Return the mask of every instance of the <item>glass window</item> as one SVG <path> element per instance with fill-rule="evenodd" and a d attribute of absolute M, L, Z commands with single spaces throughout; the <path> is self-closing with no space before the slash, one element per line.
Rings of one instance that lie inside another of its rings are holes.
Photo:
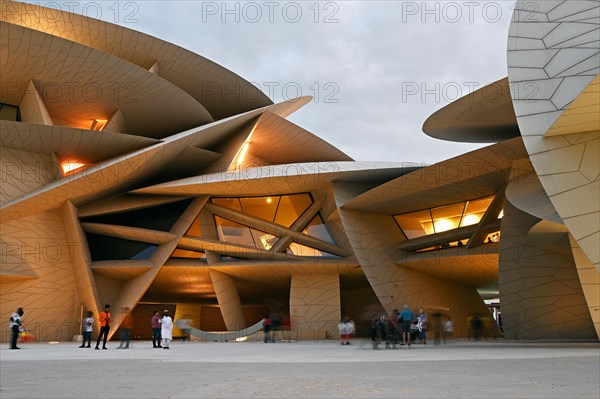
<path fill-rule="evenodd" d="M 494 198 L 493 196 L 472 200 L 450 205 L 408 213 L 393 216 L 409 240 L 431 234 L 438 233 L 478 223 L 486 212 Z"/>
<path fill-rule="evenodd" d="M 292 242 L 286 251 L 288 254 L 292 254 L 297 256 L 310 257 L 331 257 L 338 258 L 340 257 L 327 252 L 318 250 L 298 243 Z"/>
<path fill-rule="evenodd" d="M 265 197 L 245 198 L 241 198 L 240 200 L 242 207 L 244 213 L 268 221 L 273 222 L 275 218 L 275 214 L 279 203 L 280 197 L 276 196 L 274 197 Z"/>
<path fill-rule="evenodd" d="M 491 233 L 487 236 L 484 242 L 487 243 L 496 243 L 500 242 L 500 231 L 496 231 L 498 232 Z"/>
<path fill-rule="evenodd" d="M 460 226 L 467 226 L 479 223 L 479 222 L 488 208 L 494 198 L 493 196 L 490 197 L 468 201 L 465 210 L 464 215 L 461 222 Z"/>
<path fill-rule="evenodd" d="M 201 232 L 198 218 L 196 218 L 193 222 L 190 227 L 187 231 L 185 235 L 190 236 L 196 237 L 200 237 L 202 236 Z"/>
<path fill-rule="evenodd" d="M 275 223 L 282 225 L 286 227 L 290 227 L 310 206 L 312 204 L 312 200 L 309 194 L 297 194 L 293 195 L 289 195 L 281 196 L 279 203 L 279 205 L 275 219 Z"/>
<path fill-rule="evenodd" d="M 216 216 L 215 219 L 219 239 L 223 241 L 254 247 L 255 246 L 253 238 L 249 228 L 235 222 Z"/>
<path fill-rule="evenodd" d="M 330 243 L 335 244 L 335 243 L 327 228 L 320 215 L 318 213 L 307 226 L 303 231 L 303 233 L 318 238 L 322 240 Z"/>
<path fill-rule="evenodd" d="M 253 229 L 235 222 L 216 216 L 215 218 L 219 240 L 257 248 L 267 250 L 271 249 L 279 239 L 279 237 L 270 234 L 256 229 Z"/>
<path fill-rule="evenodd" d="M 463 212 L 466 203 L 459 203 L 461 204 L 456 204 L 432 209 L 431 211 L 433 220 L 434 231 L 438 233 L 458 228 Z"/>
<path fill-rule="evenodd" d="M 425 210 L 394 216 L 397 222 L 409 240 L 434 233 L 430 210 Z"/>
<path fill-rule="evenodd" d="M 5 104 L 0 103 L 0 120 L 15 121 L 21 121 L 19 109 L 19 107 L 11 105 Z"/>
<path fill-rule="evenodd" d="M 235 210 L 241 212 L 243 212 L 238 198 L 213 198 L 212 201 L 215 204 Z"/>
<path fill-rule="evenodd" d="M 252 235 L 257 248 L 266 250 L 270 250 L 276 243 L 279 239 L 279 237 L 273 235 L 256 229 L 251 229 Z"/>
<path fill-rule="evenodd" d="M 147 248 L 141 251 L 132 257 L 131 259 L 136 260 L 150 259 L 153 254 L 157 250 L 158 246 L 154 245 L 152 245 Z"/>
<path fill-rule="evenodd" d="M 289 227 L 308 209 L 313 202 L 309 194 L 299 194 L 279 196 L 252 197 L 240 198 L 212 198 L 213 203 L 219 205 L 265 220 Z"/>

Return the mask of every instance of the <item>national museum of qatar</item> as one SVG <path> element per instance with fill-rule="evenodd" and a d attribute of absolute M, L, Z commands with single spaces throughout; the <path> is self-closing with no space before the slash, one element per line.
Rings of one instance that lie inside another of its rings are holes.
<path fill-rule="evenodd" d="M 488 334 L 513 340 L 597 340 L 600 333 L 600 3 L 596 1 L 517 1 L 508 33 L 507 76 L 445 106 L 424 121 L 423 133 L 439 140 L 487 144 L 481 148 L 429 166 L 403 163 L 359 162 L 286 118 L 311 100 L 304 97 L 277 103 L 240 76 L 202 56 L 152 36 L 100 20 L 30 4 L 1 0 L 0 27 L 1 238 L 0 315 L 6 322 L 19 306 L 25 309 L 24 322 L 40 341 L 67 341 L 79 334 L 82 314 L 93 311 L 96 319 L 106 303 L 113 309 L 113 335 L 127 314 L 133 316 L 133 337 L 149 338 L 151 312 L 166 309 L 198 330 L 214 333 L 245 331 L 268 315 L 281 315 L 291 339 L 337 338 L 337 324 L 344 315 L 354 319 L 362 336 L 369 335 L 372 317 L 408 306 L 454 320 L 456 336 L 470 336 L 469 319 L 475 315 L 492 320 Z M 11 332 L 3 328 L 2 341 L 8 341 Z"/>

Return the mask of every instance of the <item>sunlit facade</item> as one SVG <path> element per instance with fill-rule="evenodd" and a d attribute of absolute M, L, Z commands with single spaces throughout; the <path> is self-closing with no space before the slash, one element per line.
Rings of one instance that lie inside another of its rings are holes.
<path fill-rule="evenodd" d="M 1 33 L 8 39 L 0 51 L 3 64 L 0 85 L 16 89 L 0 92 L 2 267 L 0 271 L 1 313 L 6 320 L 17 307 L 24 307 L 28 326 L 39 340 L 69 340 L 78 334 L 82 311 L 99 312 L 107 302 L 114 309 L 129 309 L 135 321 L 133 337 L 149 338 L 148 320 L 154 310 L 166 309 L 198 330 L 216 332 L 241 331 L 273 313 L 288 321 L 285 334 L 289 339 L 322 339 L 336 337 L 338 320 L 347 315 L 355 321 L 361 335 L 369 335 L 371 317 L 406 305 L 453 318 L 458 338 L 470 336 L 469 319 L 476 314 L 487 320 L 486 336 L 518 339 L 597 340 L 600 329 L 598 259 L 598 116 L 590 112 L 581 126 L 569 121 L 596 105 L 593 95 L 598 85 L 596 64 L 561 84 L 562 109 L 549 109 L 543 122 L 509 90 L 511 84 L 521 85 L 526 62 L 515 47 L 531 45 L 526 33 L 546 26 L 519 21 L 519 3 L 511 29 L 509 77 L 493 83 L 508 95 L 493 104 L 476 92 L 439 110 L 424 123 L 424 133 L 443 140 L 495 143 L 486 147 L 430 166 L 355 161 L 341 151 L 285 118 L 311 100 L 303 97 L 274 105 L 266 95 L 223 97 L 204 89 L 201 82 L 216 82 L 229 94 L 252 84 L 210 60 L 153 37 L 115 25 L 56 10 L 50 20 L 43 7 L 2 0 Z M 106 94 L 91 102 L 76 92 L 69 102 L 48 97 L 47 87 L 65 85 L 113 87 L 124 78 L 137 89 L 135 101 Z M 558 21 L 568 54 L 577 53 L 576 14 L 568 2 L 558 3 L 550 18 L 571 14 L 571 21 Z M 551 58 L 567 65 L 573 58 L 553 49 Z M 113 335 L 126 314 L 115 311 Z M 551 79 L 536 79 L 538 86 L 552 85 Z M 550 106 L 550 99 L 540 98 L 538 105 Z M 62 69 L 39 67 L 60 64 Z"/>

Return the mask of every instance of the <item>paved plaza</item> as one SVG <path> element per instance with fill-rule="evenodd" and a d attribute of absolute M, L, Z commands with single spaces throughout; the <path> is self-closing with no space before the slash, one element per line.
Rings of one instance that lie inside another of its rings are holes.
<path fill-rule="evenodd" d="M 109 350 L 78 349 L 77 343 L 37 343 L 21 344 L 22 350 L 8 350 L 5 343 L 0 351 L 1 398 L 287 398 L 590 398 L 600 398 L 600 346 L 596 344 L 539 344 L 496 342 L 453 342 L 444 346 L 427 345 L 395 350 L 373 350 L 369 340 L 355 340 L 352 346 L 341 346 L 336 341 L 302 342 L 266 344 L 254 341 L 238 343 L 194 342 L 190 343 L 174 342 L 170 350 L 152 349 L 150 341 L 135 342 L 132 349 L 117 351 L 115 342 L 109 343 Z"/>

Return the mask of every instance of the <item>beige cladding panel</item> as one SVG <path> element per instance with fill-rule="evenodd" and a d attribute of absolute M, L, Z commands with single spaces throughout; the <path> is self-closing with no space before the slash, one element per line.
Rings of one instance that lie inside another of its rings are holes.
<path fill-rule="evenodd" d="M 0 202 L 2 205 L 55 181 L 56 177 L 61 175 L 57 163 L 53 160 L 51 156 L 9 148 L 0 147 Z"/>
<path fill-rule="evenodd" d="M 290 294 L 290 316 L 292 325 L 301 339 L 324 339 L 337 335 L 337 325 L 341 319 L 339 274 L 314 274 L 312 275 L 292 275 Z"/>
<path fill-rule="evenodd" d="M 513 102 L 519 126 L 528 153 L 547 195 L 580 247 L 595 267 L 600 271 L 600 252 L 598 248 L 600 230 L 589 232 L 589 225 L 598 226 L 597 221 L 600 217 L 600 158 L 598 96 L 600 61 L 598 38 L 600 2 L 558 1 L 553 2 L 521 0 L 517 2 L 509 33 L 508 56 L 509 79 L 513 88 Z M 528 17 L 532 6 L 537 9 L 535 21 Z"/>
<path fill-rule="evenodd" d="M 561 232 L 552 246 L 545 246 L 527 233 L 531 228 L 538 223 L 539 219 L 519 210 L 508 201 L 505 205 L 500 246 L 499 286 L 503 325 L 505 337 L 511 339 L 596 339 L 597 335 L 580 281 L 580 275 L 570 250 L 570 243 L 567 234 Z"/>
<path fill-rule="evenodd" d="M 596 332 L 597 335 L 600 339 L 600 273 L 589 260 L 582 250 L 577 244 L 576 240 L 571 235 L 569 237 L 572 246 L 573 256 L 583 291 Z"/>
<path fill-rule="evenodd" d="M 42 342 L 70 340 L 75 334 L 79 334 L 80 301 L 78 283 L 72 269 L 74 258 L 82 249 L 79 242 L 66 234 L 61 211 L 51 211 L 28 217 L 1 225 L 2 236 L 0 280 L 0 288 L 1 292 L 0 313 L 2 320 L 8 320 L 11 314 L 19 307 L 24 307 L 23 324 L 35 335 L 37 340 Z M 13 281 L 9 276 L 25 272 L 35 277 Z M 9 330 L 3 328 L 2 341 L 10 339 Z"/>

